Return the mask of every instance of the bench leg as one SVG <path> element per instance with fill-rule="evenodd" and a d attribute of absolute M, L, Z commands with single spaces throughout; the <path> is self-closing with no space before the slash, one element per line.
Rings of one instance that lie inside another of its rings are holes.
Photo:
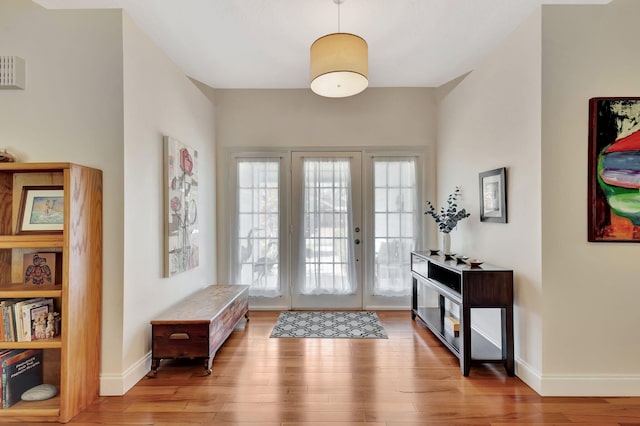
<path fill-rule="evenodd" d="M 211 365 L 212 367 L 213 360 L 213 356 L 211 356 L 204 359 L 204 367 L 208 375 L 210 375 L 212 372 Z"/>
<path fill-rule="evenodd" d="M 157 373 L 161 360 L 161 358 L 153 358 L 152 361 L 151 370 L 155 376 Z"/>

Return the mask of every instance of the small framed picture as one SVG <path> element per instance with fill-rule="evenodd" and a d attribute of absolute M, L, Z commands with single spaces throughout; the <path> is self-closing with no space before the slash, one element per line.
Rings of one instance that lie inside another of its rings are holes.
<path fill-rule="evenodd" d="M 483 222 L 488 222 L 507 223 L 507 207 L 506 184 L 506 169 L 505 167 L 479 173 L 480 207 L 480 220 Z"/>
<path fill-rule="evenodd" d="M 50 284 L 57 285 L 61 284 L 62 278 L 62 257 L 61 253 L 55 252 L 40 252 L 36 253 L 23 254 L 23 282 L 26 284 L 32 284 L 37 285 Z"/>
<path fill-rule="evenodd" d="M 62 232 L 64 219 L 64 209 L 63 186 L 25 186 L 23 188 L 21 200 L 18 213 L 17 234 L 30 233 L 57 233 Z"/>

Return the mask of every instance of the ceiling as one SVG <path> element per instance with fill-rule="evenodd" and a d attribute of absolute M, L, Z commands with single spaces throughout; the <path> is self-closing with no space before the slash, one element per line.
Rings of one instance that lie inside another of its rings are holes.
<path fill-rule="evenodd" d="M 66 9 L 122 8 L 187 75 L 215 88 L 307 88 L 309 84 L 309 47 L 319 36 L 338 31 L 338 5 L 332 0 L 32 0 L 47 8 Z M 610 0 L 345 0 L 340 6 L 340 31 L 354 33 L 364 38 L 369 44 L 369 87 L 437 87 L 471 70 L 511 32 L 542 4 L 604 4 Z"/>

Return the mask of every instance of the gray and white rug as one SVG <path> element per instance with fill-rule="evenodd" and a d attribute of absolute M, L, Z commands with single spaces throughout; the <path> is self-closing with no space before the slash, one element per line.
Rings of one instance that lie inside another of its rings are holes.
<path fill-rule="evenodd" d="M 273 329 L 270 337 L 275 338 L 375 338 L 386 339 L 387 335 L 375 312 L 338 312 L 328 311 L 316 312 L 286 311 L 281 313 Z"/>

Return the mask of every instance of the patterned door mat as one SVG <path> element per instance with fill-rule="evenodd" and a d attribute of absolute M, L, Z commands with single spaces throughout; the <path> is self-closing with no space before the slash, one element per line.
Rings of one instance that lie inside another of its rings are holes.
<path fill-rule="evenodd" d="M 386 333 L 375 312 L 336 312 L 330 311 L 314 312 L 287 311 L 281 312 L 270 337 L 275 338 L 373 338 L 388 339 Z"/>

